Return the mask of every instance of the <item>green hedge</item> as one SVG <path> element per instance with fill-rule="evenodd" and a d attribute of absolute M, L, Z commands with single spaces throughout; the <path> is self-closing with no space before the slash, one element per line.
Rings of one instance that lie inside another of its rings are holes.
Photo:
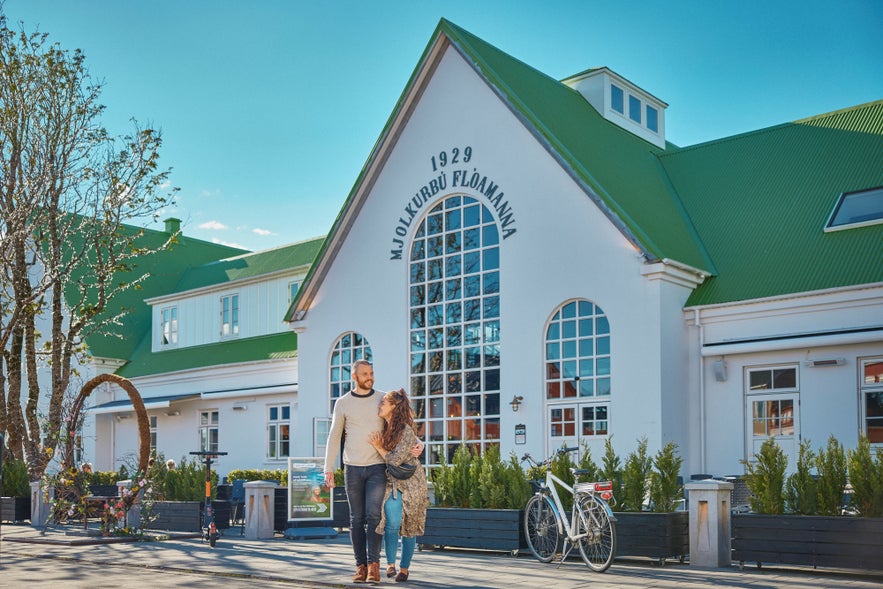
<path fill-rule="evenodd" d="M 227 481 L 231 483 L 235 480 L 256 481 L 270 481 L 277 482 L 283 486 L 287 487 L 288 479 L 288 469 L 282 469 L 271 470 L 265 469 L 236 469 L 230 471 L 227 476 Z"/>

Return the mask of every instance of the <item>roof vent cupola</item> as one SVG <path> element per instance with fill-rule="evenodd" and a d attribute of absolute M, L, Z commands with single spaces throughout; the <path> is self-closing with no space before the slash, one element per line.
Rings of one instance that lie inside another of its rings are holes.
<path fill-rule="evenodd" d="M 171 217 L 164 220 L 165 228 L 165 232 L 171 235 L 178 234 L 181 230 L 181 220 L 176 218 Z"/>
<path fill-rule="evenodd" d="M 582 94 L 586 99 L 604 118 L 659 147 L 665 150 L 665 110 L 668 104 L 630 82 L 606 67 L 601 67 L 588 70 L 565 79 L 561 82 Z"/>

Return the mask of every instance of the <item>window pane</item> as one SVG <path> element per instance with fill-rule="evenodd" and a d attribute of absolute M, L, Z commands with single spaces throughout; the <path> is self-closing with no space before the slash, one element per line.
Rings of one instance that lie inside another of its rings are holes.
<path fill-rule="evenodd" d="M 622 89 L 615 85 L 611 85 L 611 108 L 617 112 L 624 114 L 624 94 Z"/>
<path fill-rule="evenodd" d="M 648 129 L 654 132 L 658 132 L 658 110 L 648 105 L 646 107 L 646 125 Z"/>
<path fill-rule="evenodd" d="M 637 98 L 629 94 L 629 117 L 637 123 L 641 124 L 641 101 Z"/>

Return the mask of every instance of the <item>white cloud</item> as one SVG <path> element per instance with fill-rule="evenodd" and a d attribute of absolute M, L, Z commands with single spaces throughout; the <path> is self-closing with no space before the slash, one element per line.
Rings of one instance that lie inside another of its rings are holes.
<path fill-rule="evenodd" d="M 255 228 L 251 230 L 253 231 L 252 232 L 258 235 L 265 236 L 275 235 L 274 233 L 268 230 L 259 228 Z"/>
<path fill-rule="evenodd" d="M 217 221 L 213 220 L 198 225 L 198 229 L 215 230 L 220 230 L 227 229 L 227 226 Z"/>
<path fill-rule="evenodd" d="M 216 244 L 246 250 L 250 250 L 250 248 L 240 244 L 233 242 L 229 242 L 225 241 L 215 238 L 214 237 L 211 241 Z"/>

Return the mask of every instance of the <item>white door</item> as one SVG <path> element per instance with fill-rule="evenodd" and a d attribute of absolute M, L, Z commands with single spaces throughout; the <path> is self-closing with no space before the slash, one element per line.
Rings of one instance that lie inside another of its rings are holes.
<path fill-rule="evenodd" d="M 583 402 L 579 403 L 556 404 L 547 406 L 547 455 L 564 446 L 572 447 L 579 446 L 583 441 L 588 442 L 605 438 L 608 432 L 608 403 Z"/>
<path fill-rule="evenodd" d="M 800 439 L 799 416 L 799 395 L 796 393 L 772 395 L 750 395 L 746 398 L 748 403 L 747 412 L 747 460 L 752 461 L 762 444 L 772 435 L 788 459 L 788 471 L 794 471 L 798 456 Z"/>

